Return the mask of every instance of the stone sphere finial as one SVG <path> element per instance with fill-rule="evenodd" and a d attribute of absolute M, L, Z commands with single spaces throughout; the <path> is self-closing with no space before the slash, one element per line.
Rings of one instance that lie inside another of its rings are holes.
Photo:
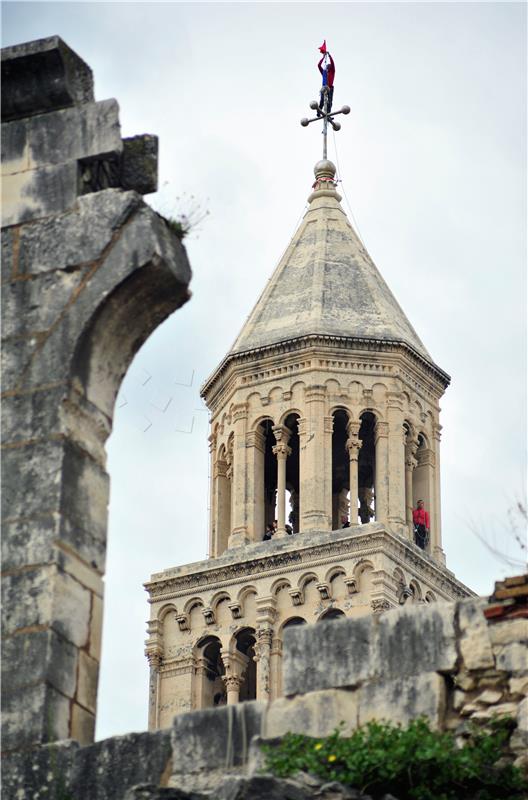
<path fill-rule="evenodd" d="M 314 172 L 316 179 L 325 178 L 333 180 L 335 176 L 336 172 L 336 168 L 334 164 L 330 160 L 326 159 L 322 159 L 316 163 L 314 168 Z"/>

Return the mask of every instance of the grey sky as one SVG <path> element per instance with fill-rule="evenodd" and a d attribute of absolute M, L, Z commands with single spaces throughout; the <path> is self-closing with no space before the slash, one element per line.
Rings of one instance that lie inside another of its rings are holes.
<path fill-rule="evenodd" d="M 353 110 L 336 137 L 339 175 L 365 245 L 435 361 L 453 377 L 442 404 L 443 443 L 442 448 L 443 537 L 449 568 L 475 591 L 489 594 L 496 578 L 515 571 L 499 562 L 470 531 L 475 525 L 492 545 L 518 559 L 520 551 L 509 533 L 507 511 L 524 493 L 526 434 L 526 5 L 519 3 L 166 4 L 92 3 L 3 3 L 3 44 L 10 44 L 59 33 L 94 69 L 97 99 L 118 98 L 124 136 L 147 132 L 160 135 L 160 192 L 147 200 L 165 212 L 185 211 L 195 198 L 210 214 L 187 245 L 193 271 L 193 299 L 155 332 L 139 353 L 124 380 L 108 450 L 112 480 L 103 662 L 98 713 L 98 736 L 146 728 L 147 670 L 142 648 L 148 609 L 141 583 L 154 571 L 205 557 L 207 545 L 208 507 L 207 417 L 197 390 L 228 349 L 291 237 L 306 204 L 323 139 L 313 125 L 305 130 L 298 124 L 318 90 L 317 49 L 325 36 L 337 64 L 334 105 L 349 104 Z M 332 136 L 329 156 L 336 161 Z"/>

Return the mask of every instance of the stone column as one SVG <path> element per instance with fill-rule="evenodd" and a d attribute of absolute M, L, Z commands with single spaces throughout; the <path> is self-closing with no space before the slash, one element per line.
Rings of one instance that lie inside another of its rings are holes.
<path fill-rule="evenodd" d="M 282 695 L 282 640 L 277 636 L 273 636 L 270 657 L 270 699 L 273 700 Z"/>
<path fill-rule="evenodd" d="M 273 448 L 273 452 L 276 456 L 277 460 L 277 531 L 274 538 L 280 538 L 286 536 L 285 524 L 286 496 L 286 459 L 292 452 L 287 443 L 290 436 L 290 431 L 286 427 L 280 426 L 275 426 L 273 430 L 277 443 Z"/>
<path fill-rule="evenodd" d="M 387 472 L 388 482 L 388 522 L 392 530 L 405 536 L 406 505 L 405 494 L 405 430 L 403 426 L 403 414 L 400 395 L 396 393 L 389 393 L 387 405 L 387 419 L 389 426 L 388 455 L 388 468 Z"/>
<path fill-rule="evenodd" d="M 388 525 L 388 448 L 389 424 L 386 422 L 377 421 L 375 428 L 375 521 Z"/>
<path fill-rule="evenodd" d="M 413 475 L 418 463 L 415 456 L 418 445 L 417 441 L 412 439 L 406 443 L 405 454 L 405 488 L 406 510 L 406 535 L 412 541 L 414 540 L 413 531 L 413 507 L 414 503 L 413 492 Z"/>
<path fill-rule="evenodd" d="M 350 525 L 354 526 L 358 524 L 358 497 L 359 493 L 358 484 L 358 458 L 361 445 L 358 435 L 360 427 L 360 422 L 350 421 L 347 427 L 348 438 L 346 444 L 349 455 L 349 513 Z"/>
<path fill-rule="evenodd" d="M 326 387 L 315 385 L 305 389 L 306 415 L 299 423 L 300 461 L 300 532 L 307 530 L 330 530 L 332 519 L 332 488 L 331 459 L 332 455 L 331 442 L 333 419 L 325 417 L 326 403 Z"/>
<path fill-rule="evenodd" d="M 273 633 L 271 628 L 261 628 L 256 631 L 255 658 L 257 665 L 257 692 L 256 699 L 266 701 L 270 699 L 271 684 L 270 675 L 270 664 Z"/>
<path fill-rule="evenodd" d="M 264 471 L 265 437 L 260 430 L 246 432 L 246 441 L 247 483 L 247 534 L 250 541 L 255 542 L 261 541 L 265 532 Z"/>
<path fill-rule="evenodd" d="M 242 677 L 235 675 L 225 675 L 221 677 L 226 687 L 227 701 L 227 705 L 237 704 L 239 701 L 239 697 L 240 687 L 242 683 Z"/>
<path fill-rule="evenodd" d="M 225 669 L 225 673 L 222 678 L 226 688 L 227 704 L 231 705 L 239 702 L 239 696 L 240 688 L 244 680 L 243 674 L 249 660 L 247 656 L 239 652 L 231 653 L 222 653 L 222 659 Z"/>
<path fill-rule="evenodd" d="M 442 426 L 438 424 L 434 426 L 433 442 L 434 440 L 434 481 L 431 477 L 431 482 L 435 488 L 431 500 L 430 518 L 431 532 L 431 551 L 433 556 L 440 564 L 445 565 L 446 561 L 444 552 L 442 548 L 441 523 L 441 499 L 440 476 L 440 446 Z"/>
<path fill-rule="evenodd" d="M 214 464 L 212 482 L 213 486 L 212 515 L 211 548 L 209 554 L 211 558 L 219 556 L 227 549 L 231 525 L 231 485 L 230 478 L 231 472 L 227 461 L 218 459 Z"/>
<path fill-rule="evenodd" d="M 249 543 L 246 518 L 246 505 L 247 501 L 246 486 L 246 439 L 247 403 L 241 403 L 233 406 L 232 413 L 232 424 L 234 436 L 233 441 L 233 455 L 231 497 L 231 534 L 229 538 L 229 548 L 243 546 Z"/>
<path fill-rule="evenodd" d="M 147 657 L 149 665 L 149 697 L 148 720 L 148 730 L 150 731 L 159 729 L 158 709 L 159 707 L 160 669 L 162 657 L 160 650 L 147 650 Z"/>

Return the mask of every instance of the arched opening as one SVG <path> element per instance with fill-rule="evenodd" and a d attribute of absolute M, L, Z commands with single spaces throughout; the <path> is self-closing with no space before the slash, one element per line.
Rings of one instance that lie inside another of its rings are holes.
<path fill-rule="evenodd" d="M 239 701 L 242 702 L 256 699 L 256 672 L 255 651 L 254 647 L 256 641 L 254 628 L 244 628 L 236 634 L 235 639 L 237 652 L 241 654 L 246 660 L 245 667 L 242 672 L 242 680 L 239 691 Z"/>
<path fill-rule="evenodd" d="M 341 610 L 337 608 L 329 608 L 322 613 L 318 618 L 317 622 L 324 622 L 339 619 L 346 617 L 345 613 Z"/>
<path fill-rule="evenodd" d="M 275 442 L 275 438 L 273 432 L 273 422 L 268 419 L 261 423 L 259 427 L 260 431 L 264 437 L 264 523 L 265 529 L 276 521 L 277 476 L 277 461 L 273 449 Z"/>
<path fill-rule="evenodd" d="M 229 537 L 231 532 L 231 475 L 232 453 L 229 449 L 230 444 L 232 448 L 232 440 L 227 449 L 223 444 L 220 448 L 214 470 L 213 480 L 214 484 L 215 522 L 217 530 L 213 532 L 213 556 L 220 555 L 227 549 Z"/>
<path fill-rule="evenodd" d="M 335 530 L 357 524 L 357 501 L 355 514 L 353 508 L 354 502 L 350 499 L 350 457 L 347 449 L 349 416 L 345 410 L 339 408 L 333 414 L 332 449 L 332 529 Z"/>
<path fill-rule="evenodd" d="M 304 618 L 297 616 L 292 617 L 285 622 L 282 627 L 282 633 L 289 628 L 295 627 L 300 625 L 304 625 L 308 624 Z"/>
<path fill-rule="evenodd" d="M 221 642 L 217 637 L 207 636 L 198 643 L 196 649 L 196 673 L 195 704 L 196 708 L 202 709 L 226 704 L 226 695 L 224 683 L 221 677 L 225 674 L 225 670 L 221 655 Z"/>
<path fill-rule="evenodd" d="M 299 456 L 300 452 L 299 441 L 298 424 L 299 416 L 296 414 L 290 414 L 286 419 L 284 424 L 291 431 L 288 444 L 291 452 L 286 461 L 286 529 L 288 533 L 298 533 L 299 529 L 299 489 L 300 483 Z"/>
<path fill-rule="evenodd" d="M 431 539 L 434 532 L 432 528 L 434 484 L 434 456 L 429 448 L 424 434 L 420 433 L 417 438 L 417 445 L 415 460 L 416 465 L 413 474 L 412 486 L 413 506 L 415 508 L 419 500 L 423 500 L 424 508 L 429 516 L 429 534 L 427 538 L 425 548 L 426 552 L 431 552 Z"/>
<path fill-rule="evenodd" d="M 376 506 L 375 489 L 376 473 L 375 440 L 376 416 L 371 412 L 364 412 L 360 418 L 361 422 L 358 435 L 361 442 L 358 458 L 358 479 L 359 513 L 361 523 L 366 524 L 376 518 Z"/>

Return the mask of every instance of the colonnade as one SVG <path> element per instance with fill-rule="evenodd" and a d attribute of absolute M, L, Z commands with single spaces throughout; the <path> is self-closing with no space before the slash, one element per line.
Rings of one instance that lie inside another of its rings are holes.
<path fill-rule="evenodd" d="M 227 549 L 262 540 L 267 524 L 276 518 L 277 526 L 274 539 L 287 536 L 287 491 L 295 498 L 294 520 L 298 531 L 329 530 L 341 527 L 340 513 L 344 503 L 350 502 L 350 525 L 357 525 L 359 516 L 362 523 L 376 520 L 408 538 L 413 539 L 412 510 L 418 499 L 423 499 L 431 518 L 429 551 L 441 560 L 439 477 L 439 452 L 440 426 L 435 426 L 431 443 L 405 419 L 398 399 L 389 400 L 382 420 L 375 409 L 362 412 L 360 419 L 353 419 L 349 411 L 341 408 L 325 414 L 326 396 L 322 386 L 306 390 L 306 417 L 293 412 L 281 425 L 274 425 L 272 420 L 264 420 L 255 429 L 247 430 L 247 404 L 241 404 L 232 410 L 231 431 L 226 443 L 217 451 L 212 437 L 212 515 L 210 556 L 218 556 Z"/>

